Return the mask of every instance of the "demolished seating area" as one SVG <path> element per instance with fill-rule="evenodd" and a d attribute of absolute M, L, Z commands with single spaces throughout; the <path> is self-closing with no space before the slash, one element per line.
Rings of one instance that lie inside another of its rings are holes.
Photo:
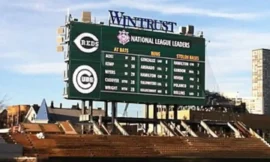
<path fill-rule="evenodd" d="M 228 157 L 235 158 L 246 157 L 255 158 L 253 157 L 261 158 L 270 157 L 270 150 L 268 146 L 263 143 L 260 139 L 254 138 L 209 138 L 175 137 L 165 137 L 143 136 L 117 136 L 81 135 L 51 134 L 45 134 L 45 139 L 38 139 L 35 134 L 28 134 L 12 134 L 12 138 L 18 143 L 24 146 L 24 152 L 25 156 L 34 156 L 38 155 L 38 157 L 54 157 L 58 156 L 63 157 L 69 156 L 84 157 L 177 157 L 183 157 L 190 156 L 194 157 L 217 158 L 223 158 Z"/>
<path fill-rule="evenodd" d="M 9 135 L 3 136 L 6 141 L 12 141 L 16 144 L 21 144 L 23 147 L 23 155 L 28 156 L 45 158 L 50 157 L 65 157 L 69 156 L 78 157 L 191 157 L 214 158 L 224 158 L 228 157 L 233 158 L 243 158 L 241 157 L 249 158 L 266 158 L 270 157 L 270 150 L 268 146 L 259 139 L 251 137 L 249 138 L 225 138 L 181 137 L 167 137 L 145 136 L 125 136 L 113 135 L 109 136 L 95 135 L 80 135 L 76 133 L 72 125 L 68 122 L 61 122 L 53 124 L 22 123 L 19 132 L 21 133 L 12 133 Z M 41 132 L 44 133 L 45 139 L 39 139 L 36 134 Z"/>
<path fill-rule="evenodd" d="M 54 124 L 47 124 L 29 123 L 22 123 L 21 126 L 21 130 L 19 131 L 23 131 L 25 133 L 41 133 L 39 132 L 48 133 L 65 134 L 77 134 L 77 133 L 68 121 L 64 121 L 66 122 L 61 122 Z"/>

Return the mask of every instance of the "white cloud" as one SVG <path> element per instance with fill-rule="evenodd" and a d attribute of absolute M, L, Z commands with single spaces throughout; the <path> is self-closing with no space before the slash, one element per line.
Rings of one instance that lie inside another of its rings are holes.
<path fill-rule="evenodd" d="M 219 9 L 208 9 L 198 8 L 186 6 L 183 4 L 177 4 L 174 2 L 170 3 L 165 1 L 160 2 L 156 2 L 152 1 L 153 2 L 146 1 L 148 2 L 142 2 L 145 4 L 143 5 L 136 0 L 129 1 L 125 1 L 125 3 L 120 3 L 124 0 L 114 0 L 114 2 L 119 4 L 119 6 L 132 8 L 140 10 L 149 11 L 159 12 L 165 14 L 186 14 L 203 16 L 216 17 L 231 19 L 240 20 L 250 20 L 261 17 L 262 16 L 266 14 L 264 13 L 244 13 L 234 12 L 236 13 L 230 12 L 223 12 L 217 10 Z"/>
<path fill-rule="evenodd" d="M 64 62 L 59 62 L 61 63 L 55 62 L 53 63 L 51 62 L 47 63 L 42 63 L 26 64 L 16 65 L 11 68 L 11 70 L 12 70 L 19 73 L 26 74 L 59 74 L 63 73 L 64 70 L 66 65 L 65 64 Z"/>
<path fill-rule="evenodd" d="M 256 32 L 251 31 L 239 30 L 235 31 L 234 29 L 225 29 L 219 28 L 221 29 L 206 29 L 206 38 L 212 41 L 207 46 L 207 56 L 214 72 L 217 75 L 225 75 L 238 73 L 245 72 L 250 72 L 251 68 L 251 50 L 259 48 L 270 48 L 269 41 L 270 43 L 270 33 Z"/>
<path fill-rule="evenodd" d="M 270 32 L 266 33 L 254 31 L 250 31 L 237 29 L 211 28 L 213 29 L 206 29 L 205 31 L 207 39 L 211 41 L 207 46 L 207 56 L 209 65 L 206 66 L 207 74 L 207 87 L 211 89 L 220 90 L 224 92 L 229 91 L 239 91 L 241 95 L 250 96 L 251 94 L 251 67 L 252 69 L 251 50 L 259 48 L 270 48 L 269 41 L 270 43 Z"/>
<path fill-rule="evenodd" d="M 241 96 L 247 97 L 251 96 L 251 78 L 247 77 L 243 76 L 245 77 L 230 77 L 221 79 L 219 83 L 220 84 L 219 91 L 222 92 L 239 92 Z"/>
<path fill-rule="evenodd" d="M 26 1 L 28 2 L 23 1 L 19 2 L 11 3 L 10 6 L 26 9 L 39 12 L 59 12 L 60 10 L 58 8 L 65 4 L 64 1 L 58 0 L 57 3 L 53 3 L 53 1 L 45 0 L 47 1 L 41 1 L 31 0 Z"/>
<path fill-rule="evenodd" d="M 72 3 L 68 3 L 64 1 L 31 1 L 27 3 L 24 2 L 20 3 L 15 3 L 11 5 L 40 12 L 66 12 L 68 7 L 72 11 L 84 10 L 85 9 L 89 10 L 98 9 L 108 9 L 116 6 L 121 7 L 125 9 L 129 8 L 130 9 L 135 9 L 143 11 L 149 11 L 158 12 L 164 14 L 173 14 L 175 15 L 186 14 L 202 16 L 214 17 L 230 19 L 239 20 L 253 20 L 267 16 L 269 16 L 269 12 L 258 12 L 254 13 L 248 12 L 237 12 L 239 11 L 231 12 L 227 12 L 221 11 L 217 8 L 211 9 L 192 7 L 191 5 L 187 6 L 181 2 L 182 3 L 176 3 L 175 1 L 161 0 L 147 0 L 149 1 L 141 0 L 109 0 L 105 2 L 97 2 L 77 3 L 79 2 Z"/>
<path fill-rule="evenodd" d="M 0 58 L 3 59 L 8 59 L 19 58 L 23 57 L 21 53 L 15 52 L 11 52 L 13 53 L 0 53 Z"/>

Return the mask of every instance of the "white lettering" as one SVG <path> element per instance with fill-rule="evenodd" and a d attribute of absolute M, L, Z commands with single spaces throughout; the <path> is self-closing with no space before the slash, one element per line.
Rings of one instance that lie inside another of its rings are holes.
<path fill-rule="evenodd" d="M 114 58 L 114 55 L 110 54 L 106 54 L 106 56 L 104 57 L 109 58 Z"/>
<path fill-rule="evenodd" d="M 158 72 L 159 71 L 162 71 L 162 68 L 161 67 L 157 67 Z"/>
<path fill-rule="evenodd" d="M 158 63 L 162 63 L 162 60 L 157 60 Z"/>
<path fill-rule="evenodd" d="M 105 62 L 105 65 L 108 66 L 114 66 L 114 62 Z"/>
<path fill-rule="evenodd" d="M 173 94 L 178 95 L 185 95 L 185 91 L 173 91 Z"/>
<path fill-rule="evenodd" d="M 189 63 L 187 62 L 178 61 L 174 61 L 174 65 L 188 66 L 189 66 Z"/>
<path fill-rule="evenodd" d="M 157 90 L 155 89 L 147 89 L 141 88 L 140 91 L 141 92 L 156 93 Z"/>
<path fill-rule="evenodd" d="M 186 88 L 188 86 L 185 84 L 180 84 L 174 83 L 173 86 L 179 88 Z"/>
<path fill-rule="evenodd" d="M 121 90 L 124 91 L 128 91 L 128 88 L 126 87 L 122 87 Z"/>
<path fill-rule="evenodd" d="M 89 82 L 87 83 L 91 82 L 89 83 L 93 82 L 92 83 L 94 82 L 94 78 L 92 77 L 84 77 L 84 75 L 81 79 L 82 82 Z"/>
<path fill-rule="evenodd" d="M 151 81 L 140 81 L 140 84 L 145 85 L 149 85 L 156 86 L 157 84 L 157 82 Z"/>
<path fill-rule="evenodd" d="M 105 78 L 105 82 L 118 83 L 119 83 L 119 79 L 117 78 Z"/>
<path fill-rule="evenodd" d="M 172 46 L 175 47 L 189 48 L 190 48 L 190 43 L 188 42 L 174 41 L 172 41 Z"/>
<path fill-rule="evenodd" d="M 121 83 L 126 83 L 127 85 L 128 81 L 129 80 L 122 80 Z"/>
<path fill-rule="evenodd" d="M 185 73 L 186 73 L 186 69 L 182 69 L 174 68 L 174 72 Z"/>
<path fill-rule="evenodd" d="M 153 38 L 146 37 L 136 36 L 131 36 L 131 42 L 138 42 L 143 43 L 154 44 Z"/>
<path fill-rule="evenodd" d="M 190 48 L 190 42 L 176 41 L 169 40 L 165 39 L 157 39 L 149 37 L 135 36 L 131 36 L 130 39 L 131 37 L 130 41 L 133 42 L 135 42 L 149 44 L 153 44 L 165 46 L 179 47 L 182 48 Z"/>
<path fill-rule="evenodd" d="M 161 79 L 162 77 L 162 75 L 157 75 L 157 78 Z"/>
<path fill-rule="evenodd" d="M 155 63 L 156 61 L 156 59 L 145 58 L 141 58 L 141 62 L 148 62 Z"/>
<path fill-rule="evenodd" d="M 116 74 L 115 70 L 105 70 L 105 74 L 110 74 L 115 75 Z"/>
<path fill-rule="evenodd" d="M 81 40 L 81 45 L 86 46 L 93 47 L 94 46 L 98 46 L 98 42 L 87 40 Z"/>
<path fill-rule="evenodd" d="M 153 66 L 141 65 L 141 69 L 151 70 L 155 70 L 155 66 Z"/>
<path fill-rule="evenodd" d="M 143 77 L 152 78 L 156 78 L 156 74 L 148 73 L 140 73 L 140 76 Z"/>
<path fill-rule="evenodd" d="M 174 80 L 184 80 L 184 77 L 182 76 L 174 76 Z"/>
<path fill-rule="evenodd" d="M 171 40 L 159 39 L 155 39 L 155 44 L 160 45 L 167 46 L 171 46 Z"/>
<path fill-rule="evenodd" d="M 116 86 L 105 86 L 105 90 L 117 90 L 119 88 Z"/>

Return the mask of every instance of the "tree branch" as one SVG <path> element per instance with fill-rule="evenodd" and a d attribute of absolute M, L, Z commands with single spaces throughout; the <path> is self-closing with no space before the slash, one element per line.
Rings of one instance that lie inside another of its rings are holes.
<path fill-rule="evenodd" d="M 6 103 L 8 99 L 7 100 L 7 95 L 4 95 L 2 99 L 0 99 L 0 109 L 2 109 L 6 107 L 6 104 L 4 103 Z"/>

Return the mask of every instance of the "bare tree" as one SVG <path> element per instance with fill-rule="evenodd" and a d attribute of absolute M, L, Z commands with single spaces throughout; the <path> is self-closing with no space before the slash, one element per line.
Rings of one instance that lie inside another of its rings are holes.
<path fill-rule="evenodd" d="M 7 100 L 7 95 L 4 95 L 3 98 L 0 99 L 0 109 L 2 109 L 6 107 L 6 104 L 5 104 Z"/>

